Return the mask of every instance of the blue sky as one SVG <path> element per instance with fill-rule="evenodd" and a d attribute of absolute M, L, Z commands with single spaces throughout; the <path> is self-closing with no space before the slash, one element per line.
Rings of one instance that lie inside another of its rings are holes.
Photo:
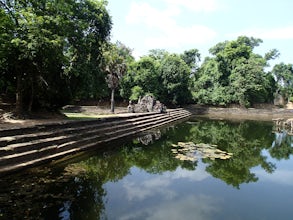
<path fill-rule="evenodd" d="M 114 42 L 118 40 L 133 50 L 133 54 L 136 58 L 147 54 L 150 49 L 166 49 L 168 52 L 181 53 L 186 50 L 195 48 L 199 50 L 203 58 L 209 55 L 208 50 L 216 44 L 223 41 L 236 39 L 238 36 L 243 35 L 262 39 L 263 43 L 254 52 L 263 55 L 271 49 L 278 49 L 281 55 L 275 62 L 293 63 L 293 0 L 181 0 L 108 0 L 108 8 L 112 18 L 113 26 L 111 36 L 111 41 Z"/>

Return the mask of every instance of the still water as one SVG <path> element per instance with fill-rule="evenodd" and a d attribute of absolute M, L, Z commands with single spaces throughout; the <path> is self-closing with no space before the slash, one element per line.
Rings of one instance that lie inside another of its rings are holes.
<path fill-rule="evenodd" d="M 240 121 L 236 122 L 193 118 L 185 122 L 158 130 L 151 131 L 138 138 L 120 143 L 114 143 L 105 150 L 81 156 L 70 161 L 61 162 L 54 165 L 31 169 L 12 176 L 2 177 L 0 181 L 0 219 L 75 219 L 79 220 L 88 219 L 131 220 L 140 219 L 160 220 L 219 219 L 230 220 L 243 219 L 293 219 L 293 137 L 282 131 L 275 132 L 271 122 Z M 193 149 L 183 153 L 194 156 L 193 160 L 178 158 L 174 149 L 179 142 L 191 142 L 195 144 L 205 144 L 223 152 L 229 153 L 230 158 L 217 158 L 205 155 Z"/>

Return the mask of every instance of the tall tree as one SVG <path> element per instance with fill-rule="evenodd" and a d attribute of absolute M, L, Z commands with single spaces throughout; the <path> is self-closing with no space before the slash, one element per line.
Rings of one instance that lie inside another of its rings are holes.
<path fill-rule="evenodd" d="M 120 81 L 127 70 L 125 57 L 123 53 L 121 53 L 121 48 L 117 47 L 121 44 L 116 45 L 112 44 L 111 44 L 104 53 L 104 66 L 106 74 L 106 80 L 108 84 L 108 86 L 111 90 L 111 112 L 114 113 L 115 109 L 115 99 L 114 101 L 115 91 L 119 85 L 119 81 Z"/>
<path fill-rule="evenodd" d="M 197 68 L 200 55 L 198 50 L 194 49 L 187 51 L 180 55 L 176 54 L 171 54 L 164 50 L 155 49 L 150 51 L 149 55 L 142 57 L 137 61 L 131 64 L 126 75 L 123 79 L 121 93 L 124 98 L 137 99 L 139 96 L 147 94 L 152 94 L 154 97 L 167 104 L 187 104 L 191 99 L 191 94 L 190 90 L 191 76 L 196 72 L 194 72 Z"/>
<path fill-rule="evenodd" d="M 158 98 L 159 88 L 160 88 L 159 81 L 158 66 L 158 62 L 153 58 L 149 56 L 144 56 L 139 60 L 131 65 L 128 71 L 128 72 L 123 80 L 122 93 L 127 94 L 126 90 L 130 91 L 130 93 L 128 93 L 129 97 L 131 100 L 136 100 L 141 96 L 145 95 L 146 94 L 152 94 L 153 96 Z"/>
<path fill-rule="evenodd" d="M 280 93 L 284 98 L 289 99 L 293 96 L 293 64 L 289 64 L 281 63 L 279 64 L 277 64 L 273 67 L 272 74 L 275 76 L 277 84 L 277 93 Z"/>
<path fill-rule="evenodd" d="M 205 60 L 200 69 L 198 75 L 195 79 L 193 94 L 196 102 L 215 105 L 226 105 L 232 103 L 236 103 L 242 106 L 249 106 L 253 103 L 271 101 L 273 96 L 270 88 L 272 79 L 269 74 L 265 72 L 264 68 L 268 65 L 269 60 L 276 57 L 278 53 L 277 50 L 272 50 L 263 57 L 253 52 L 253 49 L 260 44 L 263 40 L 242 36 L 232 41 L 226 41 L 218 44 L 214 47 L 210 49 L 210 53 L 214 56 Z"/>
<path fill-rule="evenodd" d="M 187 50 L 183 52 L 184 53 L 180 55 L 181 57 L 184 61 L 190 68 L 192 73 L 194 73 L 198 70 L 199 66 L 198 67 L 200 60 L 200 54 L 198 50 L 199 49 L 190 49 L 192 50 Z"/>
<path fill-rule="evenodd" d="M 175 54 L 172 54 L 167 56 L 163 59 L 159 70 L 161 87 L 160 92 L 160 98 L 163 102 L 173 104 L 185 104 L 190 101 L 191 95 L 189 88 L 189 82 L 191 73 L 190 69 L 186 63 L 182 60 L 180 56 Z"/>
<path fill-rule="evenodd" d="M 13 82 L 16 93 L 16 110 L 19 115 L 23 109 L 31 110 L 34 103 L 44 106 L 53 107 L 67 101 L 69 97 L 62 97 L 63 95 L 73 91 L 74 96 L 76 92 L 71 87 L 72 82 L 82 80 L 73 80 L 77 78 L 86 78 L 95 74 L 101 55 L 101 46 L 108 39 L 111 27 L 111 20 L 105 6 L 106 2 L 102 1 L 80 0 L 82 1 L 73 0 L 63 1 L 51 0 L 3 1 L 1 3 L 1 16 L 5 15 L 9 20 L 10 27 L 6 32 L 11 33 L 10 38 L 4 45 L 4 51 L 1 55 L 0 60 L 1 67 L 6 75 L 12 75 L 9 78 L 17 79 Z M 0 42 L 4 42 L 2 34 Z"/>

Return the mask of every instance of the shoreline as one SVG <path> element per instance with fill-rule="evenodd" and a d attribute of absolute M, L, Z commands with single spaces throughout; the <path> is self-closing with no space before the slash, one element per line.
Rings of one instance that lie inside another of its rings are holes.
<path fill-rule="evenodd" d="M 193 114 L 193 116 L 206 117 L 214 119 L 239 120 L 249 120 L 268 121 L 272 121 L 273 119 L 280 118 L 286 119 L 293 118 L 293 109 L 277 108 L 243 108 L 233 107 L 227 108 L 215 107 L 211 107 L 196 105 L 190 105 L 182 107 L 184 108 Z M 6 120 L 0 120 L 0 130 L 18 127 L 26 127 L 59 122 L 70 121 L 70 119 L 57 117 L 55 118 L 52 114 L 52 117 L 45 119 L 36 119 L 16 120 L 12 119 Z M 105 117 L 111 117 L 109 114 L 109 110 L 102 107 L 90 106 L 80 106 L 83 113 L 94 114 L 98 116 Z M 118 110 L 112 117 L 122 117 L 124 114 L 127 115 L 126 111 L 122 111 L 122 106 L 116 110 Z"/>
<path fill-rule="evenodd" d="M 244 120 L 250 120 L 267 121 L 271 121 L 276 118 L 281 118 L 286 119 L 293 118 L 293 109 L 273 108 L 267 109 L 269 108 L 229 108 L 213 107 L 209 107 L 194 105 L 191 105 L 184 107 L 188 110 L 194 115 L 203 116 L 211 118 L 219 119 Z"/>

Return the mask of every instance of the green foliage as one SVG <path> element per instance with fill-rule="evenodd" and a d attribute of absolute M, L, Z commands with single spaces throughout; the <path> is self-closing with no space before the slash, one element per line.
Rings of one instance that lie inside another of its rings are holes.
<path fill-rule="evenodd" d="M 98 96 L 96 92 L 97 84 L 102 73 L 99 69 L 99 65 L 101 58 L 101 47 L 108 38 L 111 27 L 111 20 L 106 8 L 106 2 L 85 0 L 79 1 L 74 0 L 64 1 L 49 0 L 45 1 L 30 0 L 28 1 L 1 1 L 1 24 L 0 41 L 2 49 L 0 55 L 0 67 L 2 74 L 1 80 L 9 82 L 14 87 L 13 90 L 17 95 L 17 105 L 30 110 L 34 106 L 40 106 L 57 107 L 71 100 L 69 98 L 76 98 Z M 105 80 L 98 83 L 102 85 Z"/>
<path fill-rule="evenodd" d="M 117 46 L 113 44 L 112 45 L 110 44 L 105 50 L 103 54 L 103 68 L 106 74 L 107 74 L 106 79 L 107 84 L 110 89 L 114 89 L 118 88 L 120 79 L 121 79 L 126 72 L 127 70 L 125 59 Z"/>
<path fill-rule="evenodd" d="M 152 93 L 156 97 L 158 97 L 160 89 L 159 78 L 159 71 L 158 73 L 159 62 L 152 57 L 146 55 L 136 62 L 132 62 L 129 66 L 128 72 L 122 80 L 120 93 L 123 98 L 134 100 L 137 100 L 139 96 L 144 95 L 148 93 Z"/>
<path fill-rule="evenodd" d="M 199 70 L 194 79 L 193 98 L 198 103 L 213 105 L 226 105 L 235 103 L 248 108 L 251 104 L 259 102 L 270 102 L 273 98 L 273 87 L 274 83 L 272 78 L 264 69 L 267 65 L 267 60 L 276 57 L 277 51 L 275 50 L 270 51 L 265 58 L 253 52 L 254 47 L 258 46 L 262 41 L 258 39 L 241 36 L 237 40 L 231 41 L 226 41 L 218 44 L 214 47 L 210 49 L 210 53 L 215 56 L 211 58 L 206 58 Z"/>
<path fill-rule="evenodd" d="M 191 94 L 190 90 L 192 70 L 197 67 L 197 62 L 199 58 L 199 54 L 197 50 L 186 51 L 183 55 L 170 54 L 163 50 L 151 50 L 149 56 L 144 56 L 139 60 L 131 64 L 125 77 L 123 78 L 120 93 L 124 98 L 137 99 L 140 95 L 151 94 L 158 99 L 166 104 L 185 104 L 191 101 Z M 187 60 L 186 62 L 181 58 L 183 57 Z"/>
<path fill-rule="evenodd" d="M 277 64 L 273 67 L 272 74 L 275 76 L 277 85 L 277 93 L 279 93 L 285 98 L 289 100 L 289 99 L 293 94 L 293 66 L 292 64 L 288 64 L 280 63 L 281 64 Z"/>
<path fill-rule="evenodd" d="M 265 54 L 265 59 L 268 61 L 269 60 L 278 58 L 280 55 L 279 51 L 275 49 L 273 49 L 271 50 Z"/>
<path fill-rule="evenodd" d="M 160 100 L 166 103 L 177 104 L 181 104 L 188 103 L 191 98 L 191 94 L 189 88 L 189 82 L 191 73 L 190 69 L 186 63 L 181 59 L 179 55 L 172 54 L 165 57 L 162 62 L 159 71 L 161 81 Z"/>
<path fill-rule="evenodd" d="M 191 135 L 187 139 L 195 143 L 206 143 L 218 145 L 219 149 L 233 154 L 232 159 L 223 161 L 221 160 L 214 160 L 205 159 L 204 161 L 207 165 L 206 171 L 216 178 L 218 178 L 230 185 L 234 187 L 239 188 L 242 183 L 256 182 L 259 178 L 253 173 L 252 168 L 256 166 L 261 166 L 266 172 L 271 173 L 275 170 L 275 165 L 268 161 L 267 157 L 262 154 L 263 148 L 267 149 L 271 147 L 274 138 L 271 133 L 271 127 L 257 122 L 249 122 L 236 123 L 221 121 L 202 121 L 190 126 L 190 131 L 186 133 Z M 205 135 L 208 130 L 209 136 Z M 271 134 L 268 138 L 266 134 Z M 253 130 L 253 134 L 250 132 Z"/>
<path fill-rule="evenodd" d="M 198 63 L 200 60 L 200 54 L 198 50 L 196 49 L 192 49 L 190 50 L 184 51 L 183 54 L 180 55 L 184 62 L 189 66 L 193 73 L 194 72 L 198 69 Z"/>
<path fill-rule="evenodd" d="M 123 76 L 126 73 L 127 69 L 126 61 L 126 57 L 128 54 L 128 50 L 125 54 L 124 52 L 126 47 L 125 48 L 123 44 L 120 43 L 115 45 L 113 44 L 109 44 L 107 48 L 105 50 L 103 56 L 103 68 L 106 74 L 106 81 L 108 85 L 108 86 L 111 90 L 111 112 L 114 113 L 114 96 L 115 91 L 118 87 Z"/>
<path fill-rule="evenodd" d="M 161 61 L 167 56 L 169 55 L 169 51 L 168 53 L 166 50 L 162 49 L 151 49 L 149 52 L 149 57 L 153 58 L 154 60 Z"/>
<path fill-rule="evenodd" d="M 139 86 L 134 86 L 131 90 L 131 95 L 129 99 L 133 101 L 136 101 L 140 98 L 138 97 L 142 97 L 145 93 L 141 87 Z"/>

